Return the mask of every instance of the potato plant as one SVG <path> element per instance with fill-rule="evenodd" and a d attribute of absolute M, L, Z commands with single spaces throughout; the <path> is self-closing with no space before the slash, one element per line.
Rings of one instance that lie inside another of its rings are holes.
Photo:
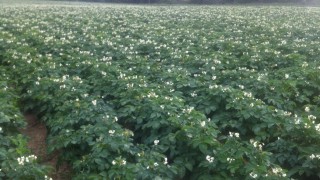
<path fill-rule="evenodd" d="M 25 127 L 25 123 L 18 108 L 17 104 L 17 100 L 18 96 L 16 91 L 10 85 L 10 81 L 8 81 L 8 74 L 1 66 L 0 75 L 1 73 L 0 84 L 0 97 L 1 101 L 0 106 L 0 179 L 13 179 L 30 180 L 28 179 L 42 180 L 45 176 L 48 171 L 47 167 L 43 166 L 38 163 L 37 157 L 31 154 L 27 147 L 27 139 L 19 133 L 18 129 Z"/>

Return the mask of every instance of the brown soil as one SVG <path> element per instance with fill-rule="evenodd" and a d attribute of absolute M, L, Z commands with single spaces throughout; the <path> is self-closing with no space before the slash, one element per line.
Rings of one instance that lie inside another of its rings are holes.
<path fill-rule="evenodd" d="M 47 129 L 44 123 L 40 122 L 35 115 L 31 114 L 25 114 L 24 116 L 27 123 L 27 127 L 26 128 L 21 130 L 21 132 L 29 138 L 28 145 L 32 153 L 38 157 L 41 163 L 41 164 L 48 165 L 52 167 L 53 167 L 53 171 L 49 176 L 53 178 L 53 180 L 67 180 L 71 179 L 70 174 L 70 168 L 67 164 L 63 164 L 59 166 L 57 165 L 58 160 L 59 152 L 57 152 L 50 154 L 47 153 L 47 146 L 46 142 L 47 134 Z"/>

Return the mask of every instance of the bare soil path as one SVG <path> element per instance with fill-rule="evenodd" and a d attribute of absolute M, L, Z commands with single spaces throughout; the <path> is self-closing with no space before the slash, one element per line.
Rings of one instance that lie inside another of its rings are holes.
<path fill-rule="evenodd" d="M 55 180 L 67 180 L 71 179 L 70 174 L 70 167 L 67 166 L 69 165 L 64 164 L 60 166 L 57 165 L 59 153 L 58 152 L 50 154 L 47 153 L 47 146 L 46 142 L 47 134 L 47 129 L 45 125 L 45 124 L 38 120 L 36 116 L 32 114 L 26 114 L 24 116 L 27 123 L 27 127 L 26 128 L 21 130 L 21 132 L 29 138 L 28 145 L 33 154 L 37 156 L 42 164 L 47 165 L 49 165 L 54 168 L 53 173 L 49 176 L 51 177 Z"/>

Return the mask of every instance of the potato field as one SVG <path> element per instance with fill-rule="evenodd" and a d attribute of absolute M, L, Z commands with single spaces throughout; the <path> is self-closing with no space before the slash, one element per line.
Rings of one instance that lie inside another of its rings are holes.
<path fill-rule="evenodd" d="M 71 169 L 70 176 L 76 180 L 213 180 L 234 180 L 257 179 L 275 180 L 288 179 L 311 180 L 320 178 L 320 7 L 276 6 L 195 6 L 131 5 L 87 3 L 37 2 L 23 3 L 0 3 L 0 180 L 50 180 L 52 167 L 48 166 L 27 147 L 28 137 L 21 134 L 20 129 L 27 125 L 22 114 L 35 114 L 48 129 L 46 144 L 48 154 L 59 151 L 59 164 L 65 161 Z"/>

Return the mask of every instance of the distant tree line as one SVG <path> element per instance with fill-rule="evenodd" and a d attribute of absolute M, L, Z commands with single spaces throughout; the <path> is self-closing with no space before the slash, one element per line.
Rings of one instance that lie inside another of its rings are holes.
<path fill-rule="evenodd" d="M 202 4 L 232 4 L 251 3 L 294 3 L 309 4 L 313 4 L 319 1 L 317 0 L 67 0 L 70 1 L 77 1 L 96 2 L 101 2 L 120 3 L 139 3 L 143 4 L 148 3 L 178 3 L 176 4 L 183 3 Z"/>
<path fill-rule="evenodd" d="M 201 4 L 231 4 L 248 3 L 312 3 L 310 2 L 314 0 L 190 0 L 190 3 Z"/>

